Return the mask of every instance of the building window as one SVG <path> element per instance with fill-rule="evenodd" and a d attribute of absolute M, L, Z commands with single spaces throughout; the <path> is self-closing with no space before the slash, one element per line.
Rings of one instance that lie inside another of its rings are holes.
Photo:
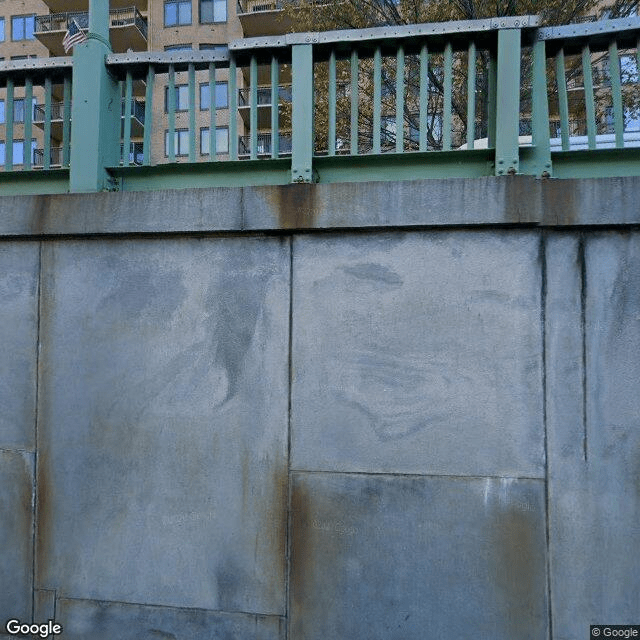
<path fill-rule="evenodd" d="M 225 80 L 221 82 L 216 82 L 215 89 L 215 109 L 224 109 L 228 108 L 228 84 Z M 209 83 L 202 83 L 200 86 L 200 110 L 204 111 L 209 110 L 211 100 L 210 99 Z"/>
<path fill-rule="evenodd" d="M 174 45 L 168 45 L 164 47 L 165 52 L 166 51 L 179 51 L 192 50 L 192 45 L 190 44 L 178 44 Z"/>
<path fill-rule="evenodd" d="M 174 131 L 174 150 L 176 157 L 187 156 L 189 152 L 189 129 L 179 129 Z M 165 156 L 169 157 L 169 131 L 165 130 Z"/>
<path fill-rule="evenodd" d="M 188 85 L 175 85 L 175 111 L 187 111 L 189 108 L 189 98 Z M 168 85 L 165 89 L 165 113 L 168 113 L 169 109 L 169 89 Z"/>
<path fill-rule="evenodd" d="M 164 26 L 166 27 L 182 25 L 190 25 L 192 22 L 192 17 L 191 0 L 171 0 L 164 3 Z"/>
<path fill-rule="evenodd" d="M 229 134 L 228 127 L 216 127 L 216 154 L 229 154 Z M 202 128 L 200 131 L 200 151 L 201 155 L 210 155 L 210 132 L 209 128 Z"/>
<path fill-rule="evenodd" d="M 0 42 L 4 42 L 5 40 L 5 19 L 4 17 L 0 17 Z"/>
<path fill-rule="evenodd" d="M 4 123 L 5 121 L 5 100 L 3 99 L 1 100 L 0 101 L 0 123 Z"/>
<path fill-rule="evenodd" d="M 13 108 L 13 121 L 16 123 L 20 123 L 25 121 L 25 98 L 18 98 L 14 99 Z M 33 121 L 34 117 L 34 113 L 37 101 L 34 97 L 32 100 L 32 108 L 31 112 Z M 4 104 L 3 107 L 3 115 L 4 117 Z"/>
<path fill-rule="evenodd" d="M 25 140 L 14 140 L 12 146 L 13 152 L 12 165 L 20 165 L 24 164 L 25 150 Z M 0 144 L 0 165 L 4 165 L 6 161 L 6 144 L 3 140 Z M 37 144 L 35 139 L 32 139 L 31 144 L 31 159 L 33 164 L 34 152 Z"/>
<path fill-rule="evenodd" d="M 12 40 L 14 41 L 34 39 L 34 31 L 35 15 L 20 15 L 18 16 L 12 16 Z"/>
<path fill-rule="evenodd" d="M 229 50 L 227 45 L 221 44 L 209 44 L 201 43 L 199 47 L 200 50 L 208 50 L 213 51 L 217 55 L 224 56 L 228 55 Z"/>
<path fill-rule="evenodd" d="M 210 23 L 227 22 L 227 0 L 199 0 L 200 12 L 200 23 Z"/>

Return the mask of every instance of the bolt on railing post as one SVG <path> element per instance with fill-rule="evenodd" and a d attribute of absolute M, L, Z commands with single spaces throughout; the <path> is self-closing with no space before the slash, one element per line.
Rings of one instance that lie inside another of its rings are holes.
<path fill-rule="evenodd" d="M 497 85 L 496 118 L 496 143 L 495 174 L 500 175 L 519 173 L 519 127 L 520 105 L 521 32 L 520 28 L 500 28 L 498 33 Z"/>
<path fill-rule="evenodd" d="M 90 192 L 114 189 L 113 181 L 106 168 L 117 165 L 119 158 L 121 103 L 118 83 L 109 75 L 105 62 L 106 55 L 112 51 L 109 41 L 109 0 L 89 0 L 89 31 L 86 42 L 74 47 L 73 60 L 71 153 L 70 164 L 70 191 L 75 192 Z"/>
<path fill-rule="evenodd" d="M 293 44 L 292 49 L 292 151 L 291 182 L 313 182 L 313 168 L 312 164 L 313 154 L 313 55 L 312 44 Z"/>

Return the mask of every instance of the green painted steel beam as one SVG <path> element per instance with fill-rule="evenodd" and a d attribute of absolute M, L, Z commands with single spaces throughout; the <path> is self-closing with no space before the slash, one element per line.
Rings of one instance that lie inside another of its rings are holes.
<path fill-rule="evenodd" d="M 617 149 L 624 147 L 624 127 L 623 104 L 621 77 L 621 69 L 617 43 L 614 39 L 609 46 L 609 65 L 612 95 L 613 102 L 614 122 L 615 141 Z"/>
<path fill-rule="evenodd" d="M 25 82 L 24 115 L 24 156 L 23 167 L 26 171 L 31 170 L 32 162 L 32 154 L 33 154 L 31 142 L 32 138 L 32 124 L 33 108 L 32 104 L 33 100 L 33 86 L 31 78 L 27 78 Z"/>
<path fill-rule="evenodd" d="M 313 148 L 314 138 L 313 113 L 314 109 L 313 90 L 313 51 L 311 43 L 292 46 L 292 139 L 291 182 L 313 182 Z"/>
<path fill-rule="evenodd" d="M 359 146 L 359 134 L 358 130 L 359 112 L 359 93 L 358 89 L 359 71 L 359 59 L 357 50 L 353 49 L 350 58 L 350 99 L 351 103 L 350 116 L 350 146 L 351 155 L 357 155 Z"/>
<path fill-rule="evenodd" d="M 62 152 L 62 167 L 70 167 L 70 152 L 71 130 L 71 111 L 72 107 L 71 102 L 71 97 L 72 93 L 71 88 L 71 77 L 65 76 L 63 83 L 63 138 L 62 143 L 63 147 Z"/>
<path fill-rule="evenodd" d="M 336 99 L 337 95 L 336 84 L 336 57 L 335 50 L 332 50 L 329 59 L 328 82 L 328 155 L 332 156 L 335 155 L 336 145 Z"/>
<path fill-rule="evenodd" d="M 381 102 L 382 62 L 381 49 L 379 46 L 375 49 L 373 61 L 373 85 L 374 89 L 373 94 L 373 120 L 372 143 L 373 153 L 378 155 L 381 151 L 381 111 L 382 107 Z"/>
<path fill-rule="evenodd" d="M 532 115 L 532 143 L 533 165 L 532 173 L 537 176 L 552 176 L 552 169 L 550 143 L 549 110 L 547 87 L 546 64 L 546 48 L 544 40 L 537 40 L 533 46 L 532 75 L 532 95 L 531 99 Z M 525 171 L 521 164 L 521 172 Z"/>
<path fill-rule="evenodd" d="M 216 67 L 214 62 L 209 63 L 208 76 L 209 98 L 209 157 L 210 161 L 217 161 L 217 135 L 216 137 L 217 121 L 216 92 Z"/>
<path fill-rule="evenodd" d="M 153 105 L 155 74 L 155 69 L 154 65 L 149 65 L 146 78 L 145 103 L 145 116 L 143 140 L 143 164 L 147 166 L 151 165 L 151 145 L 153 125 Z"/>
<path fill-rule="evenodd" d="M 0 193 L 4 196 L 18 196 L 35 195 L 64 194 L 69 192 L 69 169 L 52 169 L 48 170 L 9 172 L 0 172 Z"/>
<path fill-rule="evenodd" d="M 496 175 L 519 173 L 519 129 L 520 107 L 520 75 L 521 53 L 521 29 L 501 29 L 498 33 L 498 57 L 496 118 L 498 125 L 496 131 L 496 162 L 495 171 Z"/>
<path fill-rule="evenodd" d="M 188 68 L 189 116 L 189 162 L 196 162 L 196 111 L 196 89 L 195 66 L 191 63 Z"/>
<path fill-rule="evenodd" d="M 474 150 L 476 117 L 476 47 L 473 41 L 469 43 L 468 52 L 467 92 L 467 149 Z"/>
<path fill-rule="evenodd" d="M 396 135 L 396 153 L 402 153 L 404 149 L 404 122 L 405 100 L 405 56 L 403 47 L 399 45 L 396 56 Z"/>
<path fill-rule="evenodd" d="M 419 150 L 426 153 L 428 144 L 428 101 L 429 79 L 429 55 L 427 45 L 423 44 L 420 51 L 419 66 L 420 71 L 419 92 Z"/>
<path fill-rule="evenodd" d="M 564 50 L 561 48 L 556 55 L 556 78 L 558 95 L 559 111 L 561 127 L 561 133 L 562 149 L 567 152 L 570 148 L 569 127 L 569 113 L 565 64 Z"/>
<path fill-rule="evenodd" d="M 274 55 L 271 60 L 271 72 L 270 74 L 271 86 L 271 155 L 272 159 L 278 158 L 279 154 L 279 103 L 280 99 L 279 84 L 279 66 L 277 57 Z"/>
<path fill-rule="evenodd" d="M 453 78 L 453 51 L 451 42 L 449 40 L 445 45 L 443 60 L 444 60 L 443 112 L 443 126 L 442 147 L 443 151 L 447 151 L 451 150 L 452 140 L 452 100 Z"/>
<path fill-rule="evenodd" d="M 596 147 L 596 122 L 595 103 L 592 68 L 592 55 L 588 44 L 583 47 L 582 56 L 582 63 L 584 83 L 586 118 L 588 141 L 589 149 L 594 150 Z"/>

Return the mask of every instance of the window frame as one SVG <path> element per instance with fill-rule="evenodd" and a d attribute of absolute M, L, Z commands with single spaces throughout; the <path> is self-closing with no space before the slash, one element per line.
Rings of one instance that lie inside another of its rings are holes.
<path fill-rule="evenodd" d="M 227 0 L 198 0 L 198 16 L 200 24 L 222 24 L 228 22 L 229 12 L 228 4 Z M 202 10 L 203 3 L 210 3 L 212 8 L 212 20 L 207 20 L 203 19 L 203 8 Z M 216 5 L 224 5 L 224 19 L 216 19 Z"/>
<path fill-rule="evenodd" d="M 17 42 L 27 40 L 35 40 L 34 30 L 35 32 L 35 14 L 18 14 L 11 16 L 11 41 Z M 16 38 L 15 35 L 15 27 L 16 21 L 19 21 L 22 25 L 21 29 L 22 37 Z M 29 35 L 29 30 L 26 28 L 29 20 L 31 21 L 31 25 L 30 38 Z"/>
<path fill-rule="evenodd" d="M 174 132 L 174 147 L 175 157 L 188 157 L 189 153 L 189 128 L 176 128 Z M 168 150 L 169 144 L 169 130 L 165 128 L 165 146 L 164 150 L 166 159 L 169 157 Z M 186 149 L 182 150 L 182 140 L 185 140 Z"/>
<path fill-rule="evenodd" d="M 229 95 L 228 80 L 216 81 L 214 90 L 215 92 L 215 111 L 229 108 Z M 199 111 L 209 111 L 210 100 L 203 101 L 203 90 L 209 90 L 209 82 L 201 82 L 199 88 Z M 225 86 L 225 99 L 224 104 L 218 104 L 218 87 L 223 85 Z"/>
<path fill-rule="evenodd" d="M 189 84 L 176 84 L 174 87 L 176 93 L 175 104 L 175 113 L 184 112 L 189 110 Z M 169 86 L 165 84 L 165 90 L 164 95 L 165 97 L 164 112 L 169 113 L 168 105 Z M 181 103 L 180 96 L 184 96 L 184 106 L 180 107 Z"/>
<path fill-rule="evenodd" d="M 228 155 L 230 150 L 229 126 L 225 125 L 220 126 L 216 126 L 216 156 L 221 155 Z M 200 156 L 207 156 L 211 157 L 210 127 L 200 127 Z M 226 136 L 226 149 L 222 150 L 221 151 L 217 143 L 217 135 L 219 131 L 221 132 L 225 132 Z M 206 153 L 203 149 L 203 141 L 205 132 L 208 134 L 208 147 Z"/>
<path fill-rule="evenodd" d="M 163 24 L 164 28 L 171 27 L 187 26 L 193 24 L 193 11 L 192 0 L 165 0 L 163 4 Z M 181 6 L 189 6 L 189 21 L 185 22 L 181 21 L 181 11 L 180 13 Z M 175 8 L 175 22 L 167 22 L 167 7 L 174 6 Z"/>

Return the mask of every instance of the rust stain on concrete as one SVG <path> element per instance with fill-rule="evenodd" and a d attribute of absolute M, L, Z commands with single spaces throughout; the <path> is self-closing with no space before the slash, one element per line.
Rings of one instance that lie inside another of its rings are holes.
<path fill-rule="evenodd" d="M 35 587 L 44 587 L 44 574 L 50 555 L 50 546 L 52 539 L 52 489 L 47 456 L 41 449 L 38 454 L 38 460 L 36 478 L 36 537 L 35 544 L 36 564 Z"/>
<path fill-rule="evenodd" d="M 532 617 L 540 608 L 540 599 L 546 597 L 544 592 L 546 565 L 543 548 L 536 539 L 536 512 L 523 510 L 516 505 L 510 505 L 497 515 L 492 536 L 493 556 L 496 560 L 495 571 L 495 584 L 501 594 L 504 607 L 504 623 L 510 630 L 512 638 L 524 638 L 529 636 L 534 621 Z"/>
<path fill-rule="evenodd" d="M 317 187 L 313 184 L 292 184 L 274 187 L 267 191 L 270 202 L 277 210 L 279 228 L 283 229 L 314 228 L 317 215 L 316 191 Z"/>

